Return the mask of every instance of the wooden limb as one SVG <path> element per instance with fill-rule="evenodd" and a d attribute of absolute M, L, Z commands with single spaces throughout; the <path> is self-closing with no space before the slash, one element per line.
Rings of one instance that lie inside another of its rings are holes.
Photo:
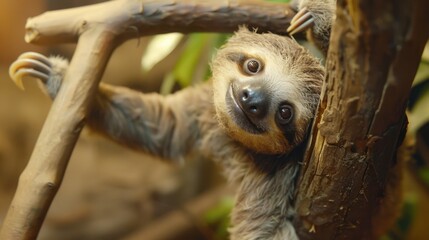
<path fill-rule="evenodd" d="M 75 42 L 81 32 L 97 24 L 108 24 L 112 26 L 116 25 L 116 19 L 121 18 L 125 15 L 129 15 L 129 22 L 120 26 L 115 26 L 115 30 L 122 38 L 126 39 L 149 35 L 171 32 L 180 32 L 184 33 L 195 32 L 232 32 L 237 30 L 237 26 L 245 24 L 260 31 L 269 31 L 285 35 L 291 19 L 295 13 L 288 4 L 252 0 L 224 1 L 211 0 L 207 1 L 187 0 L 180 0 L 176 1 L 166 0 L 155 1 L 147 0 L 118 0 L 83 7 L 47 12 L 39 16 L 29 19 L 26 26 L 26 42 L 41 44 Z"/>
<path fill-rule="evenodd" d="M 27 166 L 21 175 L 16 193 L 0 231 L 0 239 L 35 239 L 51 203 L 61 183 L 71 154 L 85 121 L 85 116 L 98 85 L 106 64 L 114 48 L 125 39 L 158 33 L 175 32 L 214 31 L 231 32 L 241 24 L 259 28 L 258 30 L 285 33 L 294 12 L 285 4 L 268 3 L 261 1 L 174 1 L 120 0 L 72 9 L 48 12 L 27 21 L 26 40 L 31 43 L 43 44 L 73 42 L 78 41 L 77 48 L 60 90 L 53 104 Z"/>
<path fill-rule="evenodd" d="M 384 212 L 383 208 L 393 207 L 389 202 L 400 196 L 385 196 L 392 193 L 391 183 L 396 181 L 393 171 L 396 162 L 395 157 L 406 123 L 405 110 L 410 88 L 425 44 L 429 35 L 427 10 L 429 6 L 428 0 L 414 0 L 410 1 L 338 0 L 337 17 L 333 29 L 327 63 L 327 82 L 322 93 L 320 109 L 317 115 L 309 151 L 303 167 L 298 187 L 296 227 L 301 239 L 376 239 L 383 227 L 383 222 L 393 222 L 395 213 L 389 214 L 397 209 L 388 209 Z"/>
<path fill-rule="evenodd" d="M 68 161 L 80 133 L 84 125 L 85 116 L 107 62 L 115 45 L 114 35 L 102 25 L 84 32 L 81 36 L 74 56 L 57 97 L 53 104 L 39 137 L 32 155 L 27 166 L 20 177 L 18 187 L 0 232 L 0 239 L 35 239 L 43 222 L 44 218 L 55 195 L 61 184 Z"/>
<path fill-rule="evenodd" d="M 32 155 L 27 166 L 20 177 L 18 187 L 0 232 L 0 239 L 35 239 L 48 209 L 62 181 L 68 161 L 84 123 L 85 115 L 92 97 L 97 89 L 98 83 L 113 48 L 113 34 L 100 29 L 94 29 L 83 34 L 72 61 L 65 77 L 64 83 L 52 107 L 41 132 Z"/>

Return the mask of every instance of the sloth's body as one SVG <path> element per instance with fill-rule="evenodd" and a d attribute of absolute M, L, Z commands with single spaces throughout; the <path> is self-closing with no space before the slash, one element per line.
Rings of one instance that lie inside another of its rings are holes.
<path fill-rule="evenodd" d="M 302 147 L 307 130 L 318 102 L 324 71 L 318 60 L 313 57 L 303 48 L 290 38 L 269 34 L 256 34 L 245 29 L 240 29 L 217 54 L 212 63 L 213 77 L 209 82 L 182 90 L 174 94 L 163 96 L 156 94 L 145 94 L 121 87 L 101 84 L 93 106 L 88 114 L 87 123 L 92 129 L 123 145 L 149 153 L 170 160 L 185 158 L 188 154 L 198 152 L 221 164 L 229 181 L 237 183 L 236 205 L 233 210 L 232 217 L 231 239 L 292 239 L 296 238 L 291 222 L 293 215 L 292 201 L 295 177 L 298 169 L 298 163 L 302 158 Z M 59 90 L 64 73 L 67 67 L 67 61 L 57 57 L 43 60 L 42 56 L 32 58 L 49 63 L 51 70 L 44 86 L 53 99 Z"/>
<path fill-rule="evenodd" d="M 232 213 L 231 239 L 239 240 L 262 239 L 297 239 L 291 222 L 294 214 L 293 206 L 294 180 L 302 157 L 306 133 L 312 120 L 318 102 L 325 71 L 318 61 L 292 39 L 272 34 L 257 34 L 242 28 L 219 50 L 212 63 L 213 78 L 206 83 L 185 89 L 165 97 L 157 94 L 145 94 L 125 88 L 101 84 L 94 103 L 87 117 L 87 125 L 118 143 L 170 160 L 184 158 L 191 153 L 198 152 L 214 160 L 223 166 L 226 177 L 237 184 L 236 204 Z M 59 89 L 67 66 L 67 61 L 60 58 L 49 58 L 35 54 L 23 54 L 12 72 L 23 71 L 42 80 L 49 95 L 54 99 Z"/>

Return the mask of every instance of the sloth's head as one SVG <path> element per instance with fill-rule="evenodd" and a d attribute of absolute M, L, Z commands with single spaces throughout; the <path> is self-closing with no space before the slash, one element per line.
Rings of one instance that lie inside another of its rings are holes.
<path fill-rule="evenodd" d="M 258 152 L 268 154 L 279 154 L 288 153 L 304 140 L 308 127 L 313 117 L 318 102 L 324 75 L 324 70 L 319 61 L 293 40 L 289 38 L 272 34 L 256 34 L 242 27 L 218 52 L 212 63 L 214 98 L 216 113 L 220 123 L 230 136 L 240 142 L 245 146 Z"/>

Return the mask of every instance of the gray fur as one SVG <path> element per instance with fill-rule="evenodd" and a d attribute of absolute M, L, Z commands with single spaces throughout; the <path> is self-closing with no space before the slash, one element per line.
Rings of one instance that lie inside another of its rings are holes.
<path fill-rule="evenodd" d="M 88 125 L 94 130 L 122 145 L 169 160 L 183 161 L 190 154 L 198 153 L 216 161 L 223 167 L 226 178 L 237 185 L 236 203 L 232 212 L 230 233 L 232 240 L 265 240 L 298 239 L 293 226 L 295 181 L 305 146 L 306 135 L 318 103 L 325 72 L 317 59 L 291 39 L 269 33 L 260 34 L 241 28 L 216 55 L 212 62 L 213 78 L 206 83 L 185 89 L 167 96 L 156 94 L 144 94 L 122 87 L 116 87 L 102 83 L 86 118 Z M 262 133 L 251 133 L 234 120 L 244 116 L 231 114 L 231 97 L 227 93 L 236 82 L 249 83 L 245 81 L 259 81 L 269 96 L 270 104 L 263 108 L 268 113 L 260 124 L 265 128 Z M 308 36 L 326 53 L 328 46 L 331 24 L 334 18 L 335 0 L 293 0 L 291 4 L 298 10 L 306 7 L 311 13 L 314 19 L 315 26 L 308 31 Z M 59 57 L 51 57 L 49 79 L 42 79 L 44 88 L 48 95 L 54 99 L 60 87 L 69 62 Z M 253 75 L 243 74 L 242 58 L 259 60 L 264 66 L 264 70 Z M 288 124 L 278 125 L 279 107 L 286 102 L 293 107 L 293 118 Z M 28 54 L 29 59 L 45 62 L 38 54 Z M 47 72 L 33 76 L 47 76 Z M 36 63 L 34 70 L 40 69 Z M 29 75 L 35 72 L 26 70 Z"/>
<path fill-rule="evenodd" d="M 101 84 L 93 106 L 88 114 L 87 123 L 90 127 L 117 142 L 126 146 L 168 159 L 182 159 L 194 152 L 198 152 L 214 160 L 224 167 L 226 178 L 238 185 L 236 204 L 232 213 L 231 240 L 279 239 L 297 239 L 292 223 L 294 214 L 293 199 L 295 177 L 299 168 L 298 163 L 302 158 L 305 135 L 316 108 L 324 75 L 324 70 L 317 60 L 295 42 L 288 38 L 270 34 L 257 34 L 241 28 L 219 52 L 213 61 L 213 80 L 198 86 L 190 87 L 165 97 L 157 94 L 144 94 L 125 88 Z M 237 135 L 238 127 L 223 122 L 227 113 L 218 98 L 224 98 L 225 94 L 219 84 L 228 80 L 228 74 L 239 74 L 234 63 L 224 57 L 229 53 L 243 51 L 255 55 L 262 54 L 265 60 L 277 73 L 271 76 L 273 96 L 277 98 L 289 98 L 298 106 L 294 130 L 295 138 L 291 141 L 287 141 L 284 135 L 273 125 L 270 131 L 277 134 L 259 136 L 243 133 Z M 58 90 L 65 70 L 63 59 L 50 58 L 53 66 L 50 80 L 45 84 L 52 99 Z M 261 145 L 265 144 L 280 145 L 273 153 L 267 152 L 265 148 L 258 148 L 258 140 Z"/>
<path fill-rule="evenodd" d="M 60 88 L 62 81 L 62 79 L 67 68 L 69 63 L 67 59 L 57 56 L 49 58 L 51 62 L 54 63 L 51 67 L 51 71 L 48 78 L 46 83 L 41 82 L 42 90 L 49 96 L 53 99 L 54 99 L 56 95 Z"/>
<path fill-rule="evenodd" d="M 294 215 L 293 200 L 295 180 L 304 149 L 306 133 L 311 122 L 317 105 L 324 74 L 324 70 L 317 60 L 290 38 L 269 34 L 260 35 L 241 28 L 217 54 L 212 63 L 213 80 L 198 86 L 191 87 L 167 96 L 156 94 L 144 94 L 125 88 L 101 84 L 93 105 L 87 117 L 87 123 L 92 129 L 125 146 L 171 160 L 182 161 L 190 154 L 196 152 L 211 158 L 223 166 L 226 178 L 237 184 L 236 204 L 232 213 L 231 240 L 282 239 L 298 239 L 291 221 Z M 225 91 L 233 79 L 246 80 L 238 70 L 238 63 L 228 58 L 232 54 L 244 54 L 256 57 L 265 63 L 265 72 L 259 76 L 266 80 L 273 100 L 269 110 L 271 118 L 267 120 L 267 134 L 251 134 L 243 130 L 233 122 L 225 104 Z M 310 38 L 326 53 L 331 25 L 334 14 L 334 0 L 297 0 L 292 3 L 298 10 L 306 6 L 314 16 L 315 27 L 309 33 Z M 66 60 L 53 56 L 50 77 L 45 83 L 46 91 L 51 98 L 55 98 L 68 64 Z M 289 136 L 275 124 L 273 119 L 279 103 L 284 100 L 291 102 L 295 107 L 294 121 L 287 133 L 293 135 Z"/>

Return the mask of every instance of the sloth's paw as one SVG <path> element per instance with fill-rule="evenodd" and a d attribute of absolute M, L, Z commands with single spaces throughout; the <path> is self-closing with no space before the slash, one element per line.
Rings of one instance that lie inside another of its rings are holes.
<path fill-rule="evenodd" d="M 55 97 L 61 85 L 62 80 L 66 69 L 68 65 L 68 61 L 66 59 L 59 57 L 51 57 L 49 58 L 41 54 L 33 52 L 27 52 L 20 55 L 17 60 L 12 63 L 9 69 L 9 74 L 13 81 L 20 89 L 24 90 L 23 79 L 26 78 L 35 78 L 40 80 L 43 84 L 43 89 L 45 89 L 51 98 Z"/>

